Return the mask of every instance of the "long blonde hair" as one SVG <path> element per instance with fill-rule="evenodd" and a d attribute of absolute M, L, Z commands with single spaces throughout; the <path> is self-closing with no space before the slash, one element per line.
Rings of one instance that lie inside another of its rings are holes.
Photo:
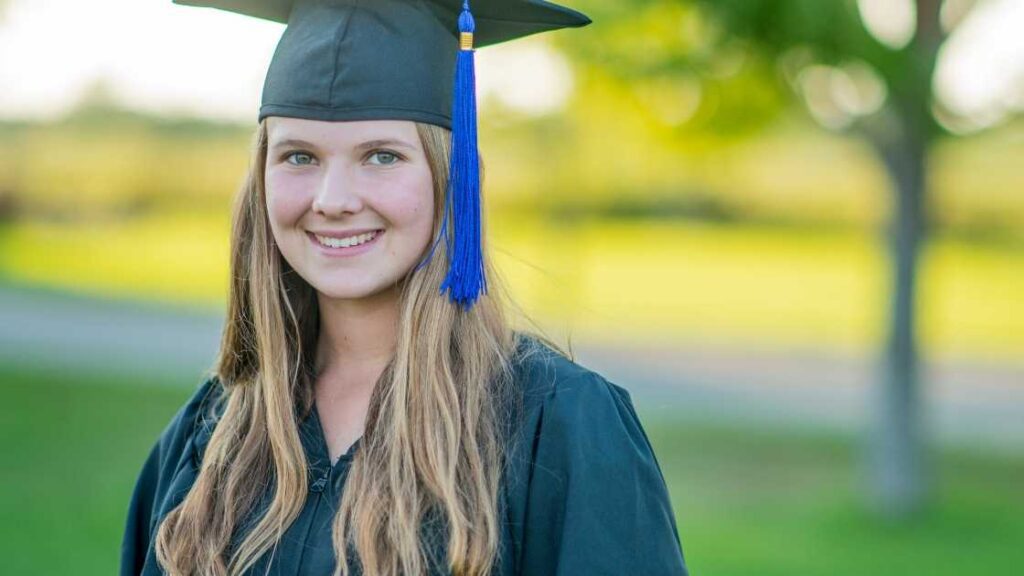
<path fill-rule="evenodd" d="M 488 575 L 500 550 L 498 497 L 504 450 L 503 427 L 516 402 L 511 376 L 511 357 L 516 342 L 505 313 L 506 293 L 484 250 L 488 289 L 468 312 L 438 293 L 449 261 L 442 241 L 427 264 L 402 278 L 396 353 L 376 383 L 368 410 L 364 434 L 355 455 L 333 525 L 333 543 L 338 562 L 335 575 L 349 575 L 350 546 L 365 575 L 421 575 L 437 562 L 424 547 L 420 530 L 438 512 L 444 521 L 448 568 L 456 575 Z M 223 339 L 214 372 L 221 382 L 223 415 L 218 419 L 192 489 L 159 525 L 155 546 L 159 563 L 170 575 L 241 575 L 274 546 L 304 506 L 308 489 L 307 464 L 298 432 L 298 421 L 311 411 L 319 317 L 316 290 L 293 271 L 275 245 L 266 211 L 264 169 L 267 152 L 267 129 L 262 121 L 256 133 L 248 176 L 235 201 L 231 241 L 231 283 Z M 434 234 L 440 229 L 450 152 L 450 131 L 428 124 L 416 123 L 433 174 L 435 206 Z M 274 494 L 269 506 L 236 547 L 231 537 L 270 488 Z"/>

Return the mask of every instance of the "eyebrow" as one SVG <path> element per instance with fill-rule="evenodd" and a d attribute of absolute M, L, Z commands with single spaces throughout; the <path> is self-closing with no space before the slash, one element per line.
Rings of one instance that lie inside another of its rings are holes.
<path fill-rule="evenodd" d="M 405 141 L 394 139 L 374 139 L 359 144 L 354 148 L 357 150 L 367 150 L 384 146 L 389 146 L 414 150 L 417 148 L 413 145 Z M 295 146 L 311 148 L 316 148 L 316 145 L 300 139 L 290 138 L 277 142 L 270 148 L 274 150 L 288 146 Z"/>

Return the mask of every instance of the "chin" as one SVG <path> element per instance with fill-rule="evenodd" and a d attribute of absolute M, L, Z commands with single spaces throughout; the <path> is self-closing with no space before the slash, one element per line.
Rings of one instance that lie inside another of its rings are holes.
<path fill-rule="evenodd" d="M 357 300 L 369 298 L 380 294 L 386 291 L 388 287 L 384 285 L 344 285 L 328 283 L 313 284 L 319 295 L 330 299 L 343 300 Z"/>
<path fill-rule="evenodd" d="M 372 290 L 360 289 L 341 287 L 326 286 L 324 287 L 316 287 L 317 294 L 330 299 L 339 300 L 357 300 L 366 298 L 376 293 Z"/>

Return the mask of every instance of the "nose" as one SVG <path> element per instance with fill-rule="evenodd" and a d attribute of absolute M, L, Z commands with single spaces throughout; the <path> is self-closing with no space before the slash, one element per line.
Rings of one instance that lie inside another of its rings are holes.
<path fill-rule="evenodd" d="M 342 166 L 336 169 L 327 171 L 325 176 L 322 180 L 315 196 L 312 207 L 313 211 L 323 216 L 334 217 L 348 213 L 353 214 L 363 209 L 363 200 L 353 177 Z"/>

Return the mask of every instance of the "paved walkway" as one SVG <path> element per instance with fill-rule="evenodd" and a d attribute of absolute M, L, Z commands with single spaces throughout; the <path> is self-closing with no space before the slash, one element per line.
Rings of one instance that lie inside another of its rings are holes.
<path fill-rule="evenodd" d="M 861 431 L 868 425 L 875 389 L 874 364 L 870 360 L 809 352 L 760 352 L 748 350 L 685 346 L 629 350 L 577 343 L 577 360 L 631 391 L 638 410 L 651 417 L 669 416 L 697 420 L 751 422 L 761 426 L 824 428 L 847 432 Z M 214 361 L 222 326 L 222 315 L 217 312 L 84 297 L 26 287 L 0 284 L 0 362 L 26 364 L 58 370 L 86 370 L 139 378 L 139 382 L 195 382 Z M 944 443 L 985 447 L 1024 453 L 1024 364 L 1013 366 L 974 365 L 966 363 L 929 363 L 925 368 L 924 402 L 929 433 Z"/>

